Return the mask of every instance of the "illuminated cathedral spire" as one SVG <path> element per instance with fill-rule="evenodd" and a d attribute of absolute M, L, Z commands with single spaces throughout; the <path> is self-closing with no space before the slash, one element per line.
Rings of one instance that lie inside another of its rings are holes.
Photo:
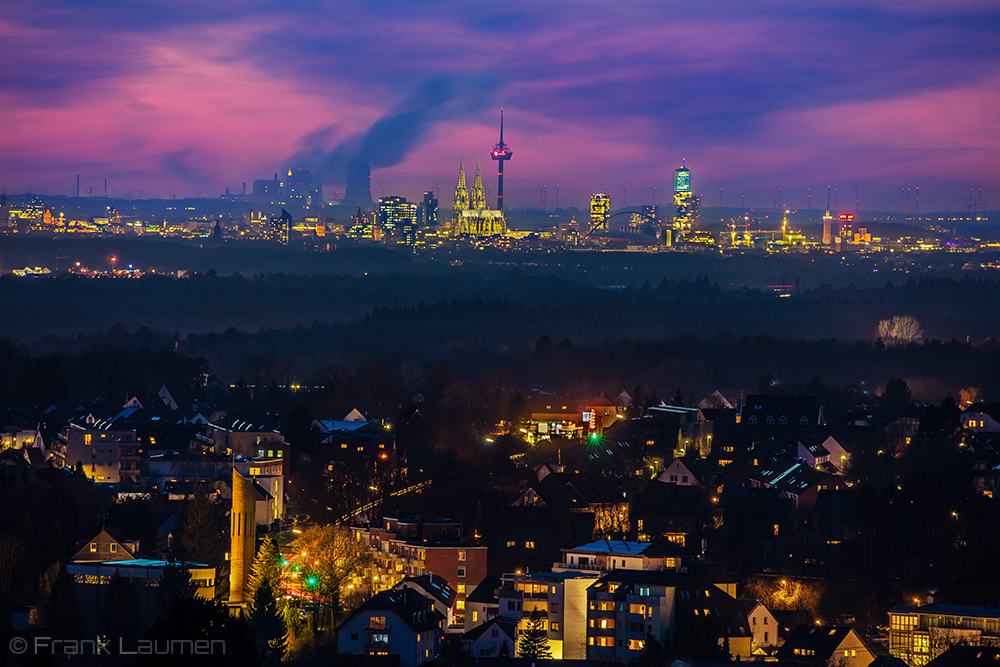
<path fill-rule="evenodd" d="M 470 209 L 480 211 L 487 209 L 480 169 L 479 161 L 477 160 L 476 174 L 473 188 L 471 194 Z"/>
<path fill-rule="evenodd" d="M 457 212 L 469 209 L 469 192 L 466 184 L 466 180 L 464 170 L 464 159 L 460 164 L 460 170 L 459 177 L 454 196 L 453 205 L 453 211 Z"/>

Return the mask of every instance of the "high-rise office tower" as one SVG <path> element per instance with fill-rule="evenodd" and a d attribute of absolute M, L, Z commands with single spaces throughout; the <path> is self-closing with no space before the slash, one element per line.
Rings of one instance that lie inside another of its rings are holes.
<path fill-rule="evenodd" d="M 610 196 L 604 193 L 592 193 L 590 212 L 591 224 L 592 228 L 602 223 L 607 219 L 610 208 Z"/>
<path fill-rule="evenodd" d="M 694 195 L 691 189 L 690 178 L 690 172 L 685 165 L 674 169 L 674 205 L 673 228 L 682 233 L 690 230 L 697 221 L 700 201 Z"/>
<path fill-rule="evenodd" d="M 499 162 L 498 163 L 497 211 L 503 211 L 503 166 L 505 161 L 509 161 L 512 156 L 512 152 L 503 141 L 503 109 L 501 109 L 500 138 L 498 143 L 494 145 L 491 155 L 492 159 Z"/>
<path fill-rule="evenodd" d="M 276 241 L 282 245 L 287 246 L 289 241 L 289 235 L 292 224 L 292 217 L 286 209 L 282 208 L 281 216 L 271 218 L 270 223 L 271 230 L 269 235 L 272 240 Z"/>
<path fill-rule="evenodd" d="M 420 206 L 420 214 L 418 222 L 421 227 L 436 227 L 438 223 L 438 199 L 431 190 L 423 193 L 423 200 Z"/>
<path fill-rule="evenodd" d="M 412 245 L 415 239 L 417 204 L 409 202 L 403 197 L 392 196 L 378 199 L 378 221 L 384 235 L 392 237 L 397 241 Z"/>
<path fill-rule="evenodd" d="M 825 214 L 822 219 L 823 221 L 822 244 L 828 245 L 832 243 L 835 236 L 839 235 L 839 229 L 834 230 L 834 220 L 829 210 L 826 210 Z"/>

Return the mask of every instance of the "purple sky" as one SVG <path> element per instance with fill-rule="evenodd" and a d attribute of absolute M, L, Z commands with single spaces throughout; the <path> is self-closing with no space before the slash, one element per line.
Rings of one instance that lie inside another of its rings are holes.
<path fill-rule="evenodd" d="M 1000 4 L 992 0 L 863 0 L 840 2 L 789 0 L 677 2 L 508 1 L 492 3 L 351 2 L 186 0 L 111 0 L 98 3 L 42 0 L 7 4 L 0 20 L 0 181 L 12 192 L 36 190 L 68 195 L 81 173 L 81 188 L 102 192 L 104 177 L 119 195 L 216 195 L 304 160 L 326 173 L 325 196 L 344 190 L 343 161 L 374 123 L 389 116 L 366 145 L 373 157 L 373 192 L 419 198 L 420 192 L 440 183 L 443 203 L 449 206 L 460 157 L 472 176 L 477 158 L 495 189 L 496 170 L 487 153 L 497 138 L 499 108 L 506 108 L 505 139 L 515 153 L 505 172 L 507 206 L 537 206 L 539 184 L 547 183 L 549 208 L 560 184 L 560 205 L 580 205 L 606 185 L 617 208 L 627 183 L 628 205 L 667 200 L 672 169 L 685 157 L 707 205 L 727 205 L 770 206 L 781 186 L 787 206 L 804 208 L 811 187 L 813 208 L 825 207 L 827 185 L 840 188 L 840 210 L 854 209 L 855 188 L 861 186 L 861 208 L 899 209 L 900 187 L 921 187 L 921 209 L 967 210 L 970 187 L 993 211 L 1000 207 Z"/>

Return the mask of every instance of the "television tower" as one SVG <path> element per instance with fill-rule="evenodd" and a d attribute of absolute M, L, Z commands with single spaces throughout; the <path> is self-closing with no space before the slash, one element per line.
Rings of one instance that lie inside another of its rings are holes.
<path fill-rule="evenodd" d="M 501 109 L 500 140 L 493 148 L 491 155 L 492 159 L 498 162 L 498 180 L 497 211 L 503 211 L 503 169 L 504 161 L 510 160 L 512 156 L 512 152 L 503 141 L 503 109 Z"/>

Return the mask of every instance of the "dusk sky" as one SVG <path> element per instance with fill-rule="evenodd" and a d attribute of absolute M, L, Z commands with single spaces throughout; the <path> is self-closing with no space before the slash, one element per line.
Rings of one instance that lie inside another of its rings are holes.
<path fill-rule="evenodd" d="M 704 2 L 369 2 L 136 0 L 89 3 L 44 0 L 6 3 L 0 19 L 0 180 L 9 192 L 42 191 L 69 195 L 80 173 L 82 191 L 102 192 L 104 177 L 119 196 L 150 197 L 217 195 L 301 162 L 323 172 L 326 198 L 344 189 L 343 158 L 364 146 L 373 164 L 373 192 L 415 197 L 439 183 L 443 205 L 449 206 L 461 157 L 470 176 L 481 158 L 486 181 L 495 187 L 496 167 L 487 153 L 497 140 L 500 107 L 505 107 L 505 139 L 515 153 L 505 169 L 507 206 L 537 206 L 539 183 L 548 184 L 548 207 L 553 207 L 557 182 L 562 206 L 585 204 L 590 192 L 608 189 L 617 208 L 627 183 L 628 205 L 667 200 L 672 170 L 685 158 L 707 206 L 726 205 L 770 206 L 781 186 L 786 206 L 806 208 L 807 188 L 812 188 L 812 208 L 825 208 L 827 185 L 840 188 L 840 210 L 852 209 L 858 185 L 863 209 L 899 210 L 900 188 L 921 186 L 921 210 L 967 210 L 970 187 L 992 211 L 1000 207 L 1000 4 L 993 0 L 861 0 L 850 2 L 711 0 Z"/>

